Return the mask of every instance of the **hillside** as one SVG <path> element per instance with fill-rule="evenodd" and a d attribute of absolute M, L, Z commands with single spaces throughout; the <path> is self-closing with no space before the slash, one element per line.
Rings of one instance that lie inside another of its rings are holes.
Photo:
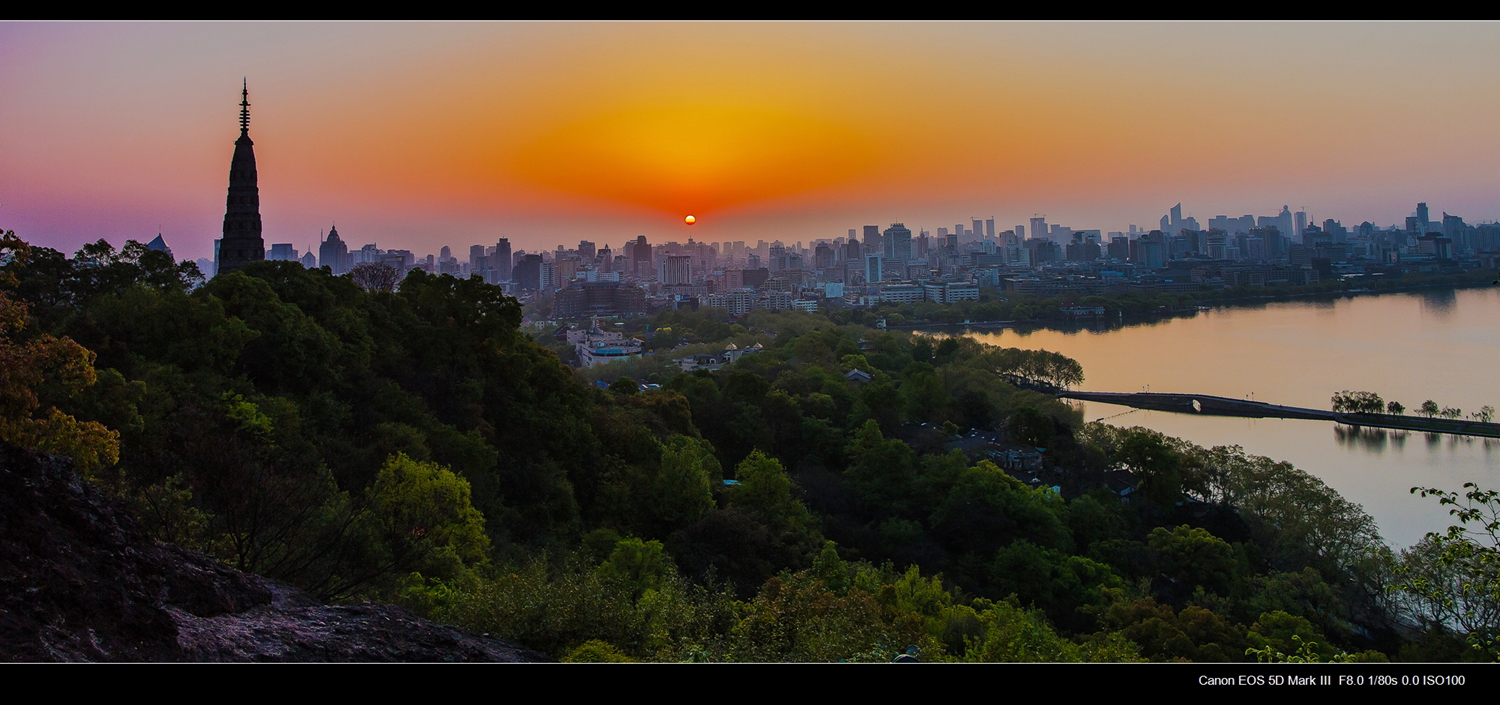
<path fill-rule="evenodd" d="M 429 622 L 395 606 L 371 604 L 326 607 L 298 589 L 228 568 L 213 558 L 149 539 L 118 502 L 78 477 L 65 459 L 34 453 L 0 442 L 0 659 L 19 661 L 439 661 L 520 662 L 549 660 L 543 655 L 509 643 Z"/>

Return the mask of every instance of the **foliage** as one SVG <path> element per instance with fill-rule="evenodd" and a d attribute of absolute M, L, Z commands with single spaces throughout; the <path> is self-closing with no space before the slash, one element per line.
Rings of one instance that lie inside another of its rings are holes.
<path fill-rule="evenodd" d="M 481 565 L 488 560 L 490 542 L 484 531 L 484 518 L 471 504 L 469 483 L 437 463 L 416 461 L 400 452 L 384 464 L 369 491 L 369 505 L 383 531 L 397 569 L 404 571 L 416 570 L 435 577 L 450 577 L 465 566 Z"/>
<path fill-rule="evenodd" d="M 401 279 L 399 272 L 389 264 L 368 262 L 355 265 L 346 276 L 367 291 L 376 292 L 390 292 L 395 290 Z"/>
<path fill-rule="evenodd" d="M 1332 410 L 1336 412 L 1363 413 L 1377 414 L 1383 412 L 1386 408 L 1385 402 L 1376 393 L 1363 391 L 1357 392 L 1345 390 L 1332 395 Z"/>
<path fill-rule="evenodd" d="M 1488 653 L 1492 659 L 1500 660 L 1500 492 L 1480 489 L 1475 483 L 1465 483 L 1463 494 L 1432 488 L 1413 488 L 1412 492 L 1423 497 L 1437 497 L 1442 505 L 1453 507 L 1449 513 L 1459 521 L 1442 534 L 1429 533 L 1419 545 L 1403 554 L 1395 588 L 1416 600 L 1418 614 L 1444 627 L 1457 629 L 1465 634 L 1474 648 Z"/>
<path fill-rule="evenodd" d="M 92 475 L 116 462 L 119 456 L 119 434 L 96 421 L 81 421 L 51 405 L 43 407 L 43 397 L 66 398 L 74 396 L 95 383 L 94 354 L 70 339 L 42 334 L 22 343 L 19 336 L 25 324 L 26 308 L 0 291 L 0 439 L 29 449 L 69 456 L 84 475 Z"/>

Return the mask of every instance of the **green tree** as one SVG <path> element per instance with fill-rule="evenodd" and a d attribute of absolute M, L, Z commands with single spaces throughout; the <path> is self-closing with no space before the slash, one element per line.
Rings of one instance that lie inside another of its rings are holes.
<path fill-rule="evenodd" d="M 43 407 L 41 396 L 49 387 L 57 390 L 59 396 L 72 397 L 95 383 L 94 354 L 70 339 L 43 334 L 23 343 L 16 340 L 25 322 L 25 306 L 12 300 L 0 290 L 0 439 L 30 449 L 70 456 L 80 472 L 88 476 L 119 459 L 119 434 L 94 421 L 80 421 L 52 406 Z"/>
<path fill-rule="evenodd" d="M 1394 588 L 1416 599 L 1418 615 L 1448 628 L 1458 629 L 1468 637 L 1471 646 L 1487 653 L 1491 659 L 1500 661 L 1500 492 L 1480 489 L 1475 483 L 1465 483 L 1463 494 L 1432 488 L 1413 488 L 1411 492 L 1426 497 L 1436 497 L 1458 521 L 1442 534 L 1428 534 L 1422 543 L 1405 553 L 1398 571 L 1400 581 Z"/>
<path fill-rule="evenodd" d="M 430 577 L 450 577 L 466 566 L 475 566 L 487 561 L 490 543 L 484 529 L 484 518 L 471 504 L 469 483 L 446 468 L 435 463 L 415 461 L 403 453 L 392 457 L 382 467 L 369 493 L 368 502 L 381 528 L 393 562 L 403 569 L 421 572 Z"/>

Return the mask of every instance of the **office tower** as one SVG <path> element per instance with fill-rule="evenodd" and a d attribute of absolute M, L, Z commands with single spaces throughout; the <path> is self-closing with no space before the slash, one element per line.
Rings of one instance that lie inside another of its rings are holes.
<path fill-rule="evenodd" d="M 826 243 L 821 242 L 816 245 L 814 252 L 814 267 L 819 270 L 832 268 L 834 264 L 834 250 Z"/>
<path fill-rule="evenodd" d="M 996 238 L 995 221 L 996 220 L 992 217 L 985 220 L 985 236 L 990 239 Z"/>
<path fill-rule="evenodd" d="M 632 251 L 633 255 L 633 274 L 644 277 L 643 273 L 651 270 L 651 261 L 652 255 L 651 248 L 645 236 L 641 235 L 636 240 Z"/>
<path fill-rule="evenodd" d="M 511 275 L 512 279 L 521 290 L 528 291 L 535 291 L 540 289 L 542 284 L 542 269 L 543 259 L 540 254 L 522 255 L 514 267 Z"/>
<path fill-rule="evenodd" d="M 893 223 L 884 233 L 885 251 L 890 259 L 904 262 L 912 259 L 912 232 L 901 223 Z"/>
<path fill-rule="evenodd" d="M 1305 210 L 1300 210 L 1294 214 L 1295 220 L 1294 226 L 1295 232 L 1300 237 L 1305 234 L 1309 223 L 1309 217 Z"/>
<path fill-rule="evenodd" d="M 865 257 L 866 266 L 865 271 L 865 278 L 867 283 L 875 283 L 882 280 L 882 257 L 878 254 L 870 254 Z"/>
<path fill-rule="evenodd" d="M 289 261 L 298 260 L 299 256 L 292 243 L 274 243 L 271 247 L 266 259 L 273 261 Z"/>
<path fill-rule="evenodd" d="M 584 262 L 589 263 L 593 262 L 596 256 L 595 243 L 585 240 L 579 242 L 578 251 L 579 256 Z"/>
<path fill-rule="evenodd" d="M 1026 226 L 1022 225 L 1016 225 L 1014 231 L 1017 239 L 1024 242 L 1026 238 Z M 1132 226 L 1132 232 L 1134 232 L 1134 226 Z"/>
<path fill-rule="evenodd" d="M 972 218 L 972 224 L 971 239 L 977 240 L 978 239 L 982 239 L 984 231 L 982 221 L 977 218 Z"/>
<path fill-rule="evenodd" d="M 481 267 L 481 260 L 486 257 L 485 250 L 485 246 L 481 245 L 472 245 L 470 249 L 469 261 L 471 272 L 477 273 Z"/>
<path fill-rule="evenodd" d="M 329 267 L 332 274 L 339 275 L 347 273 L 352 266 L 350 260 L 347 245 L 342 241 L 337 232 L 336 227 L 332 227 L 328 233 L 327 238 L 320 244 L 318 258 L 319 265 Z"/>
<path fill-rule="evenodd" d="M 261 219 L 258 208 L 258 177 L 252 141 L 248 135 L 249 113 L 247 82 L 242 88 L 242 98 L 240 118 L 241 134 L 236 141 L 232 160 L 222 238 L 218 245 L 216 272 L 221 274 L 238 270 L 248 263 L 263 260 L 265 255 Z"/>
<path fill-rule="evenodd" d="M 1030 227 L 1032 235 L 1031 237 L 1035 239 L 1041 239 L 1047 237 L 1048 227 L 1045 221 L 1045 216 L 1041 217 L 1034 217 L 1030 219 Z"/>
<path fill-rule="evenodd" d="M 499 238 L 495 247 L 492 266 L 496 269 L 497 276 L 495 281 L 508 281 L 512 270 L 513 260 L 511 245 L 507 238 Z"/>
<path fill-rule="evenodd" d="M 1426 233 L 1428 224 L 1430 223 L 1428 206 L 1424 201 L 1417 204 L 1416 216 L 1418 225 L 1421 230 L 1421 235 Z"/>
<path fill-rule="evenodd" d="M 865 225 L 863 229 L 862 245 L 865 252 L 881 253 L 881 247 L 879 227 L 874 225 Z"/>
<path fill-rule="evenodd" d="M 662 279 L 663 284 L 670 285 L 691 284 L 692 276 L 691 255 L 668 255 L 665 260 Z"/>

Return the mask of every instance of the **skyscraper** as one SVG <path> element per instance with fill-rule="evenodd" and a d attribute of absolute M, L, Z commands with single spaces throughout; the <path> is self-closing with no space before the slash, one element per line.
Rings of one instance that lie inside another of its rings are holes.
<path fill-rule="evenodd" d="M 901 223 L 894 223 L 884 233 L 884 253 L 886 258 L 903 262 L 912 260 L 912 232 Z"/>
<path fill-rule="evenodd" d="M 510 281 L 513 264 L 512 250 L 508 238 L 498 238 L 492 266 L 496 269 L 496 281 Z"/>
<path fill-rule="evenodd" d="M 664 284 L 671 285 L 680 285 L 691 284 L 692 280 L 691 256 L 685 255 L 668 255 L 666 259 L 662 279 Z"/>
<path fill-rule="evenodd" d="M 633 256 L 633 273 L 637 276 L 644 276 L 651 271 L 652 251 L 646 237 L 643 234 L 636 239 L 634 247 L 632 250 Z"/>
<path fill-rule="evenodd" d="M 235 143 L 235 149 L 232 160 L 222 238 L 218 246 L 216 273 L 220 274 L 234 271 L 251 262 L 264 260 L 265 254 L 261 219 L 258 208 L 258 177 L 252 141 L 248 134 L 249 114 L 247 82 L 243 87 L 240 120 L 241 134 Z"/>
<path fill-rule="evenodd" d="M 320 245 L 318 259 L 320 266 L 329 267 L 332 274 L 339 275 L 347 273 L 352 266 L 346 244 L 340 238 L 335 227 L 331 227 L 327 237 Z"/>

